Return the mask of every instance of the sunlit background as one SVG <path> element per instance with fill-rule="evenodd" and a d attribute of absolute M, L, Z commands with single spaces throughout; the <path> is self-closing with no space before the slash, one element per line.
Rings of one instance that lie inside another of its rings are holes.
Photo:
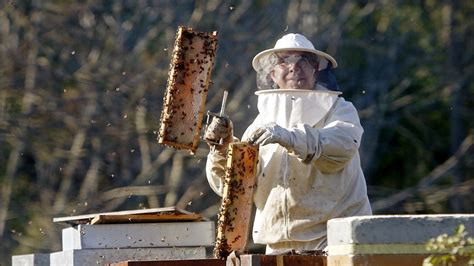
<path fill-rule="evenodd" d="M 474 63 L 474 1 L 387 1 L 307 1 L 223 1 L 164 1 L 129 0 L 113 1 L 13 1 L 0 1 L 0 265 L 10 265 L 11 255 L 60 251 L 62 226 L 51 221 L 55 217 L 113 211 L 174 206 L 215 219 L 221 200 L 209 189 L 204 171 L 208 147 L 203 142 L 195 155 L 159 145 L 156 140 L 163 98 L 176 31 L 181 24 L 199 31 L 218 32 L 218 50 L 205 110 L 218 111 L 224 89 L 229 91 L 227 111 L 234 123 L 236 136 L 240 136 L 256 115 L 255 75 L 250 64 L 253 56 L 262 50 L 272 47 L 277 39 L 289 32 L 303 33 L 319 48 L 334 56 L 340 65 L 335 72 L 344 97 L 357 107 L 365 130 L 360 153 L 373 209 L 376 214 L 453 213 L 472 213 L 474 209 L 474 131 L 474 87 L 473 83 Z"/>

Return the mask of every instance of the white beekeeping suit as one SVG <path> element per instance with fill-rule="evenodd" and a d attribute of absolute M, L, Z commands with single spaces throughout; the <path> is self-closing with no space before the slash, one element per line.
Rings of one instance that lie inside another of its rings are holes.
<path fill-rule="evenodd" d="M 259 169 L 257 186 L 254 196 L 254 202 L 257 210 L 253 227 L 253 242 L 264 244 L 275 243 L 283 241 L 308 241 L 326 236 L 326 221 L 332 218 L 359 215 L 370 215 L 371 211 L 367 196 L 365 180 L 360 165 L 358 150 L 363 132 L 356 110 L 351 103 L 346 101 L 335 92 L 324 90 L 307 91 L 285 90 L 257 91 L 259 114 L 243 135 L 243 139 L 256 127 L 272 122 L 293 130 L 297 137 L 294 151 L 290 153 L 283 147 L 277 144 L 271 144 L 260 147 Z M 223 164 L 222 154 L 210 153 L 207 166 L 207 176 L 210 185 L 217 193 L 221 193 L 223 184 L 222 178 Z"/>
<path fill-rule="evenodd" d="M 310 250 L 326 248 L 326 223 L 329 219 L 342 217 L 371 214 L 371 209 L 367 194 L 365 179 L 361 168 L 358 150 L 360 146 L 363 132 L 356 109 L 350 102 L 341 97 L 334 79 L 331 75 L 331 68 L 337 66 L 337 62 L 329 55 L 316 49 L 304 36 L 297 34 L 287 34 L 278 41 L 273 49 L 264 50 L 254 58 L 253 65 L 257 73 L 257 85 L 261 90 L 257 91 L 259 114 L 243 134 L 242 140 L 260 144 L 257 187 L 254 192 L 254 203 L 256 207 L 255 221 L 253 227 L 253 239 L 255 243 L 267 244 L 267 253 L 278 250 L 289 249 Z M 222 195 L 226 147 L 212 149 L 208 156 L 206 172 L 210 186 L 217 194 Z M 307 81 L 312 79 L 310 74 L 314 73 L 317 78 L 313 88 L 299 89 L 276 88 L 276 81 L 284 85 L 287 80 L 277 79 L 277 75 L 273 72 L 276 67 L 286 67 L 304 72 L 299 75 L 288 74 L 290 78 L 296 77 L 300 80 Z M 318 56 L 313 62 L 309 56 Z"/>

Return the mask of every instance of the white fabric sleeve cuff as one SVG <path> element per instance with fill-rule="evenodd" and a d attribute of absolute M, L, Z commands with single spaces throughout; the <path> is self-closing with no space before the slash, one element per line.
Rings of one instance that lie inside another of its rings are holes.
<path fill-rule="evenodd" d="M 223 154 L 217 151 L 210 151 L 207 157 L 206 168 L 206 176 L 209 184 L 212 189 L 217 195 L 222 196 L 223 192 L 226 158 Z"/>

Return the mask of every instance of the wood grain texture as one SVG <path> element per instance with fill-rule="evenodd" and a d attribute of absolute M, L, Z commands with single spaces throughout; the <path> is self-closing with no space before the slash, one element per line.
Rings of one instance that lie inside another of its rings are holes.
<path fill-rule="evenodd" d="M 143 209 L 135 210 L 120 211 L 114 212 L 109 212 L 72 216 L 53 218 L 53 222 L 61 223 L 65 223 L 73 225 L 81 224 L 100 223 L 105 223 L 106 219 L 109 223 L 118 222 L 125 222 L 129 223 L 138 222 L 180 221 L 192 221 L 207 220 L 198 214 L 189 212 L 175 207 L 164 207 L 162 208 Z"/>
<path fill-rule="evenodd" d="M 327 256 L 321 255 L 270 255 L 248 254 L 240 255 L 241 266 L 304 266 L 327 266 Z M 336 266 L 336 264 L 333 265 Z"/>
<path fill-rule="evenodd" d="M 226 264 L 225 260 L 213 259 L 195 259 L 193 260 L 172 260 L 150 261 L 127 261 L 110 264 L 110 266 L 187 266 L 191 265 L 196 266 L 225 266 Z"/>

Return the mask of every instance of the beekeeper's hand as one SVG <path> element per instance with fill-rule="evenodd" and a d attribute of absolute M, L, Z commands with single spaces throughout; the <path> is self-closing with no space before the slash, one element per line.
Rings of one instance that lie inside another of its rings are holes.
<path fill-rule="evenodd" d="M 294 146 L 295 141 L 295 137 L 294 133 L 280 126 L 275 123 L 269 123 L 257 128 L 254 132 L 250 134 L 247 140 L 249 142 L 256 145 L 266 145 L 270 143 L 277 143 L 286 148 L 291 150 Z"/>
<path fill-rule="evenodd" d="M 219 151 L 224 151 L 228 148 L 229 143 L 233 141 L 233 123 L 229 118 L 225 117 L 213 117 L 212 121 L 207 128 L 204 134 L 204 139 L 209 146 L 213 149 L 217 149 Z"/>

